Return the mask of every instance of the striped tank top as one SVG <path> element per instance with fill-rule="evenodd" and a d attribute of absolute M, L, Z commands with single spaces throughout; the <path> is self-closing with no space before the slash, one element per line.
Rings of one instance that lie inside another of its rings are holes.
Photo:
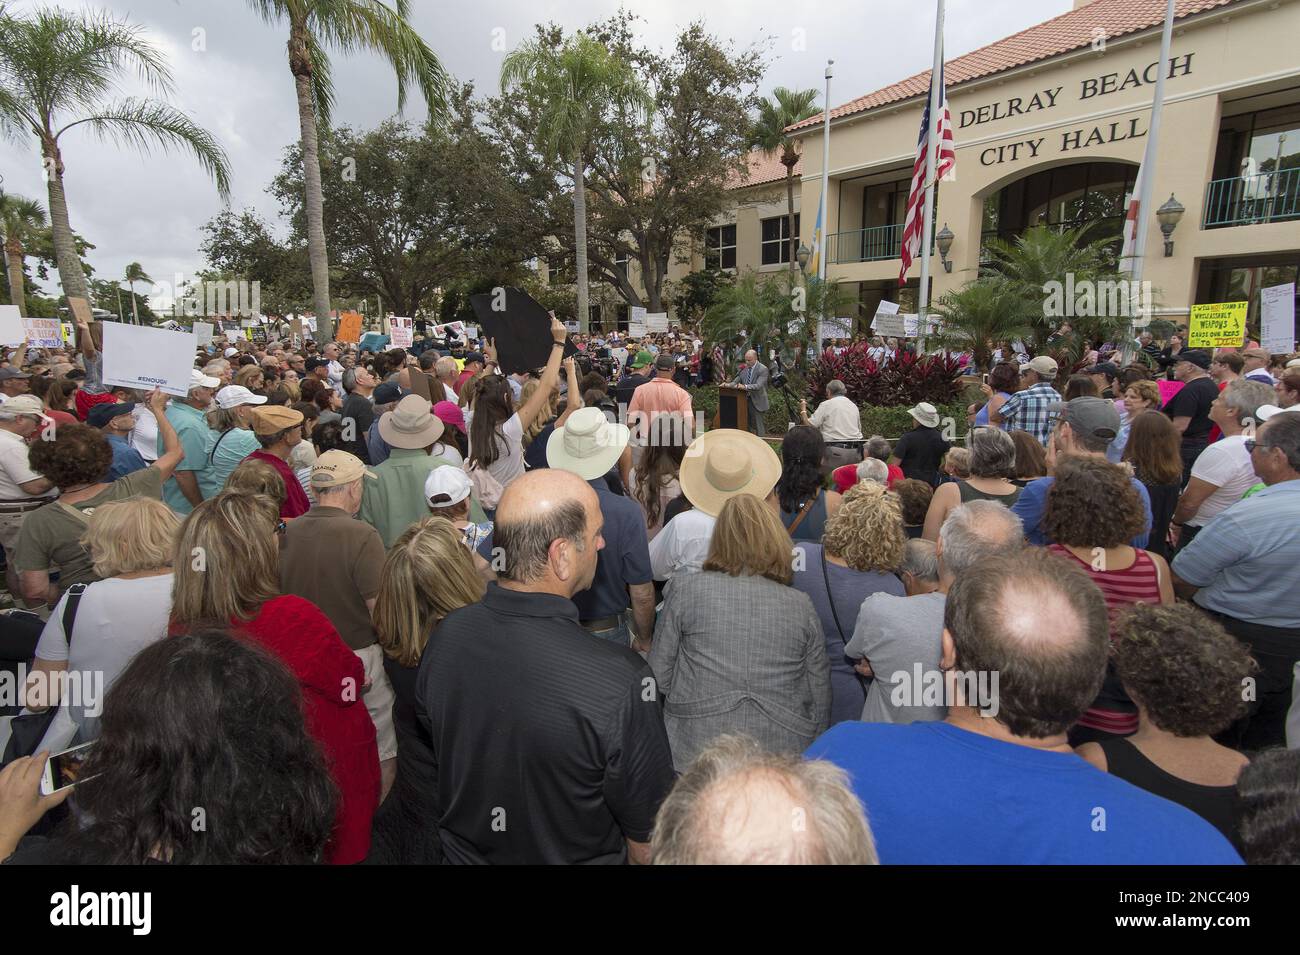
<path fill-rule="evenodd" d="M 1145 550 L 1135 549 L 1135 560 L 1128 568 L 1114 570 L 1098 570 L 1062 545 L 1051 543 L 1047 549 L 1079 564 L 1102 592 L 1111 625 L 1111 639 L 1115 640 L 1114 629 L 1115 619 L 1122 610 L 1136 603 L 1157 604 L 1161 602 L 1158 573 L 1154 561 Z M 1138 720 L 1136 707 L 1123 689 L 1113 664 L 1108 664 L 1106 676 L 1097 699 L 1079 720 L 1079 725 L 1117 736 L 1126 736 L 1136 732 Z"/>

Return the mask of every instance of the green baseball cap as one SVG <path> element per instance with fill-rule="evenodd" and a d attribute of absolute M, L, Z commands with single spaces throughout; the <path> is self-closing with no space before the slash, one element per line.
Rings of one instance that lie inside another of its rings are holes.
<path fill-rule="evenodd" d="M 630 363 L 629 367 L 635 369 L 651 365 L 654 361 L 654 355 L 644 349 L 637 353 Z"/>

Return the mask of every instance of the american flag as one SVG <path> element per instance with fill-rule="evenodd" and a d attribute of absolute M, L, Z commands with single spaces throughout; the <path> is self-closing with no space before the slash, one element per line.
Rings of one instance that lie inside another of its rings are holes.
<path fill-rule="evenodd" d="M 929 146 L 930 116 L 929 98 L 927 98 L 920 130 L 917 153 L 901 243 L 901 265 L 899 285 L 904 286 L 911 263 L 920 252 L 923 234 L 923 215 L 926 180 L 925 176 Z M 939 143 L 935 181 L 955 171 L 955 151 L 951 119 L 943 78 L 942 55 L 938 78 L 940 94 Z"/>

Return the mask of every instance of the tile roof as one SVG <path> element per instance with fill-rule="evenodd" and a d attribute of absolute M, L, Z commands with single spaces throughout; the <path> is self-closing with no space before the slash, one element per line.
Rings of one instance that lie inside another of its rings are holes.
<path fill-rule="evenodd" d="M 780 151 L 768 156 L 756 149 L 748 154 L 748 178 L 743 178 L 739 175 L 733 175 L 727 186 L 728 189 L 740 189 L 784 180 L 786 176 L 785 166 L 780 162 Z M 794 175 L 796 179 L 801 176 L 802 159 L 794 166 Z"/>
<path fill-rule="evenodd" d="M 1166 6 L 1165 0 L 1094 0 L 1088 4 L 954 59 L 945 61 L 945 82 L 948 87 L 1083 48 L 1093 42 L 1096 30 L 1101 29 L 1109 40 L 1144 30 L 1162 23 Z M 832 109 L 832 120 L 925 94 L 929 89 L 931 69 Z M 1175 0 L 1175 18 L 1180 19 L 1234 3 L 1240 0 Z M 824 116 L 819 115 L 788 127 L 790 131 L 803 130 L 821 123 Z"/>

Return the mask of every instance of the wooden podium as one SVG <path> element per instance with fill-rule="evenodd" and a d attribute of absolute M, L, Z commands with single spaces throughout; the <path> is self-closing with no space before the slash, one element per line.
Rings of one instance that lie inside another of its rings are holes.
<path fill-rule="evenodd" d="M 719 388 L 719 398 L 718 411 L 712 423 L 712 428 L 732 428 L 743 431 L 749 431 L 747 416 L 748 407 L 747 392 L 744 387 L 726 384 L 721 384 Z"/>

